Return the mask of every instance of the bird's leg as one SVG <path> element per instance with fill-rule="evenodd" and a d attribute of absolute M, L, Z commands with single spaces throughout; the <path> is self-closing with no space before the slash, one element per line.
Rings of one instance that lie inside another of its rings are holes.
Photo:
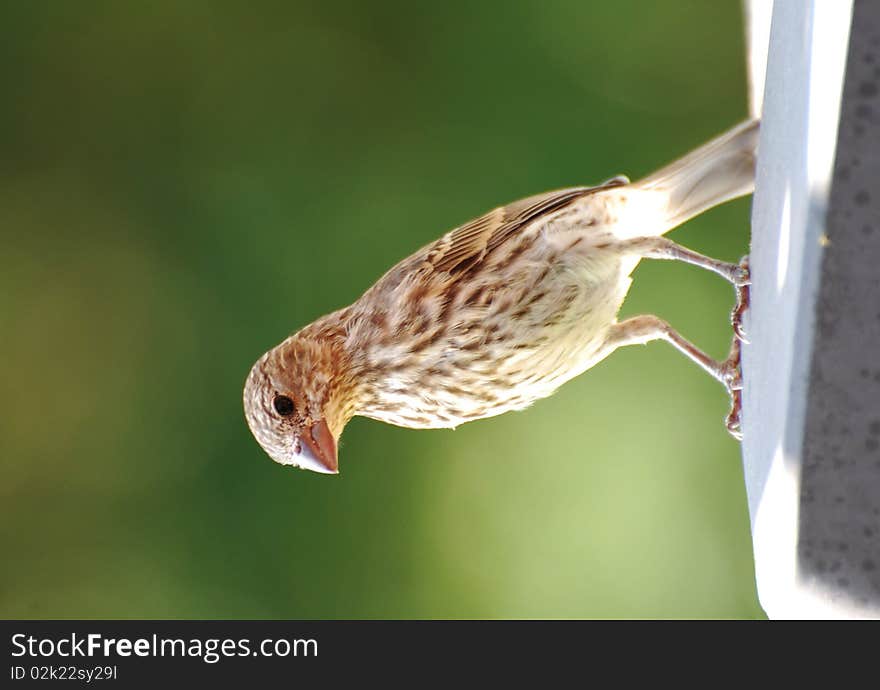
<path fill-rule="evenodd" d="M 626 252 L 636 254 L 644 258 L 671 260 L 678 260 L 704 268 L 724 277 L 736 287 L 747 286 L 750 282 L 748 264 L 745 260 L 739 264 L 728 263 L 708 257 L 680 245 L 664 237 L 654 236 L 638 237 L 621 241 L 620 248 Z"/>
<path fill-rule="evenodd" d="M 620 246 L 624 251 L 648 258 L 683 261 L 711 271 L 723 277 L 733 284 L 737 295 L 736 305 L 731 315 L 731 322 L 737 338 L 747 343 L 742 326 L 742 317 L 748 305 L 748 287 L 750 280 L 748 257 L 744 257 L 739 264 L 728 263 L 708 257 L 680 245 L 664 237 L 648 236 L 621 241 Z"/>
<path fill-rule="evenodd" d="M 612 325 L 606 338 L 606 343 L 614 348 L 636 344 L 643 344 L 660 339 L 667 341 L 730 390 L 741 388 L 742 384 L 738 366 L 738 357 L 728 359 L 720 363 L 705 353 L 682 336 L 665 321 L 654 315 L 639 315 Z"/>
<path fill-rule="evenodd" d="M 612 349 L 626 345 L 643 344 L 655 340 L 664 340 L 668 342 L 724 385 L 731 397 L 732 407 L 727 419 L 727 430 L 737 439 L 742 439 L 740 420 L 742 380 L 740 366 L 740 347 L 738 338 L 734 338 L 730 353 L 725 361 L 719 362 L 708 355 L 684 338 L 665 321 L 653 315 L 639 315 L 616 324 L 610 328 L 606 337 L 606 346 Z"/>

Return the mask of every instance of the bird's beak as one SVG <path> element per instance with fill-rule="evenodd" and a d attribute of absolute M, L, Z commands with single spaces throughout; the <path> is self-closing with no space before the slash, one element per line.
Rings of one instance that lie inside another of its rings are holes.
<path fill-rule="evenodd" d="M 301 451 L 295 460 L 300 467 L 321 473 L 338 474 L 337 444 L 325 421 L 320 420 L 304 430 L 301 440 Z"/>

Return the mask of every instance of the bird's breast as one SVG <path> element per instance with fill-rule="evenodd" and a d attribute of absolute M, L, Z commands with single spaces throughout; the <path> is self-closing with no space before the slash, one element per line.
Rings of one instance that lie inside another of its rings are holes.
<path fill-rule="evenodd" d="M 561 384 L 582 372 L 600 359 L 607 329 L 614 322 L 629 285 L 628 272 L 608 243 L 576 241 L 574 234 L 561 243 L 559 237 L 537 239 L 533 250 L 502 270 L 492 271 L 492 262 L 452 289 L 414 284 L 397 303 L 408 307 L 386 315 L 394 338 L 373 348 L 372 359 L 378 374 L 360 414 L 401 426 L 421 428 L 453 427 L 467 421 L 524 408 L 536 400 L 552 394 Z"/>

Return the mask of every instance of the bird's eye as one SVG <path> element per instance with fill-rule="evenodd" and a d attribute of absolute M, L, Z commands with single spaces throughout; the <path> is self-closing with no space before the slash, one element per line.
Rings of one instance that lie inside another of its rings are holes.
<path fill-rule="evenodd" d="M 277 413 L 282 416 L 288 416 L 293 414 L 295 407 L 293 402 L 289 396 L 279 395 L 274 398 L 273 404 Z"/>

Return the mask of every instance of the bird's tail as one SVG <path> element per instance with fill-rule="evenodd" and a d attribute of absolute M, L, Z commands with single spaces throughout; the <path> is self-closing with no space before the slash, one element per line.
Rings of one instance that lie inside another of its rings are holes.
<path fill-rule="evenodd" d="M 693 217 L 714 206 L 750 193 L 754 190 L 755 166 L 759 128 L 759 120 L 749 120 L 742 123 L 660 170 L 630 185 L 635 192 L 660 192 L 656 194 L 643 195 L 655 201 L 662 201 L 663 210 L 660 215 L 666 217 L 662 227 L 656 227 L 657 234 L 663 234 Z"/>

